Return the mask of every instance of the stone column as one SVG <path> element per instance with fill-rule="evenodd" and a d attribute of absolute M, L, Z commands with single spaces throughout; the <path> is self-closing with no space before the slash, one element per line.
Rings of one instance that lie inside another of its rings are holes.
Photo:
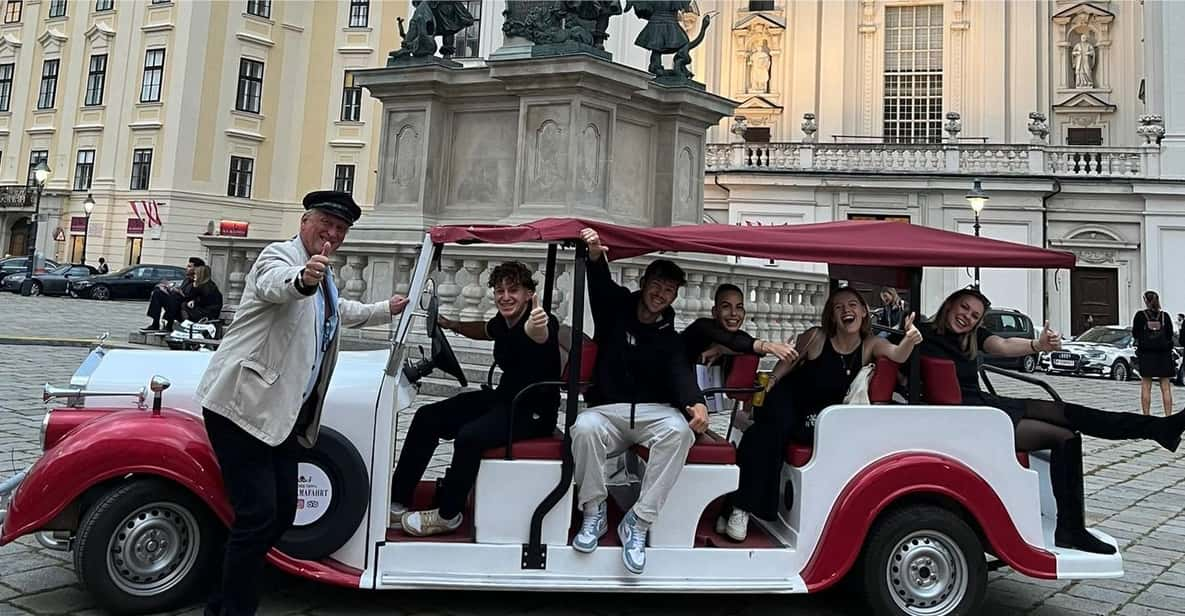
<path fill-rule="evenodd" d="M 1185 57 L 1185 38 L 1179 35 L 1185 28 L 1185 3 L 1174 0 L 1149 0 L 1144 4 L 1145 42 L 1145 54 L 1148 64 L 1147 69 L 1146 106 L 1148 112 L 1163 114 L 1165 133 L 1161 144 L 1162 152 L 1161 163 L 1161 178 L 1185 178 L 1185 74 L 1180 69 L 1181 59 Z"/>

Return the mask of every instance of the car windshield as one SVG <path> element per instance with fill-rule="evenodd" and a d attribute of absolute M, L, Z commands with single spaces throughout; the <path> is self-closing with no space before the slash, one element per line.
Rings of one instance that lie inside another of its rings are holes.
<path fill-rule="evenodd" d="M 1130 333 L 1123 329 L 1115 329 L 1104 327 L 1094 327 L 1081 335 L 1074 341 L 1092 343 L 1105 344 L 1115 346 L 1125 346 L 1130 337 Z"/>

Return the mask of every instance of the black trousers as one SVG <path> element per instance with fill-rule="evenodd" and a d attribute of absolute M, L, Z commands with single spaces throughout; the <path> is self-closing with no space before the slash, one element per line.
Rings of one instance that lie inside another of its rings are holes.
<path fill-rule="evenodd" d="M 151 292 L 147 314 L 155 322 L 159 323 L 163 310 L 163 315 L 166 321 L 175 321 L 179 319 L 182 305 L 181 296 L 170 292 L 156 286 Z"/>
<path fill-rule="evenodd" d="M 451 518 L 460 513 L 475 483 L 483 451 L 506 445 L 510 409 L 493 391 L 483 390 L 462 393 L 445 400 L 421 407 L 414 415 L 393 476 L 392 501 L 411 508 L 416 486 L 422 477 L 441 439 L 454 440 L 453 458 L 437 494 L 437 505 L 443 518 Z M 521 411 L 515 419 L 513 439 L 518 440 L 545 436 L 555 431 L 556 412 L 544 413 L 537 419 L 533 418 L 531 411 Z"/>
<path fill-rule="evenodd" d="M 739 470 L 738 489 L 727 500 L 727 505 L 739 508 L 758 517 L 769 520 L 776 520 L 778 511 L 782 468 L 785 460 L 785 449 L 791 440 L 810 440 L 811 435 L 801 418 L 796 415 L 788 386 L 775 387 L 768 393 L 764 405 L 755 411 L 753 425 L 745 431 L 737 449 L 737 462 Z"/>
<path fill-rule="evenodd" d="M 293 522 L 296 510 L 298 458 L 301 448 L 293 435 L 281 445 L 272 447 L 250 435 L 226 418 L 203 409 L 203 415 L 208 435 L 219 463 L 226 491 L 235 515 L 226 544 L 220 582 L 215 585 L 205 611 L 206 616 L 249 616 L 255 614 L 259 600 L 258 587 L 267 554 Z"/>

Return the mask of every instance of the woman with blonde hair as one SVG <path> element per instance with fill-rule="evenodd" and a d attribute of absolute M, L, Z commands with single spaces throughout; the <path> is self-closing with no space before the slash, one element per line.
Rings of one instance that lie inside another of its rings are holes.
<path fill-rule="evenodd" d="M 1141 381 L 1141 409 L 1144 415 L 1150 415 L 1152 380 L 1158 380 L 1160 389 L 1164 413 L 1166 417 L 1172 413 L 1172 386 L 1170 380 L 1177 372 L 1173 356 L 1173 323 L 1167 312 L 1162 311 L 1158 292 L 1149 289 L 1144 294 L 1145 309 L 1135 314 L 1132 326 L 1132 336 L 1136 346 L 1136 358 Z"/>
<path fill-rule="evenodd" d="M 204 264 L 194 268 L 193 284 L 185 298 L 182 310 L 184 318 L 198 323 L 203 320 L 213 321 L 219 319 L 223 304 L 223 297 L 216 284 L 212 281 L 210 268 Z"/>

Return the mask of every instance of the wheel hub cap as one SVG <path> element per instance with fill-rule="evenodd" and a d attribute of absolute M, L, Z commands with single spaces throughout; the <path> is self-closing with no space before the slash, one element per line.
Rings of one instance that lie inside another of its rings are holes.
<path fill-rule="evenodd" d="M 112 580 L 121 590 L 135 596 L 150 596 L 167 590 L 186 577 L 196 560 L 201 538 L 198 523 L 190 511 L 174 503 L 155 503 L 138 509 L 124 519 L 108 545 L 108 570 Z"/>
<path fill-rule="evenodd" d="M 940 533 L 926 531 L 911 534 L 898 543 L 887 566 L 886 575 L 890 590 L 897 605 L 907 613 L 928 616 L 940 616 L 952 612 L 962 600 L 967 590 L 966 559 L 953 540 Z"/>

